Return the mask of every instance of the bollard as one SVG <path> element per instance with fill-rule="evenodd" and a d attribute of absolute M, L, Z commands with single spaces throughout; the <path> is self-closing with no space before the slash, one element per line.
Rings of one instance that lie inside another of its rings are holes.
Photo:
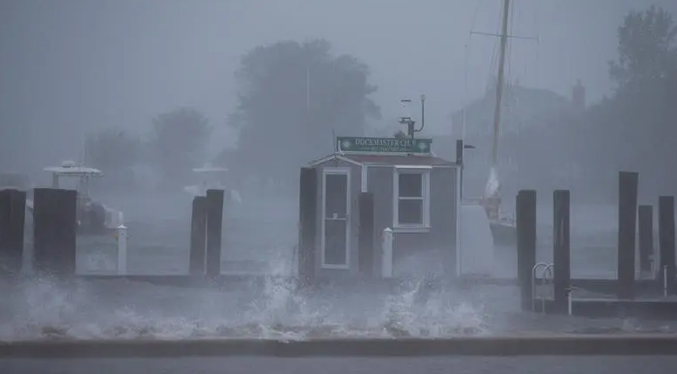
<path fill-rule="evenodd" d="M 8 275 L 18 275 L 21 271 L 23 259 L 26 198 L 26 192 L 12 189 L 0 190 L 0 259 L 4 264 L 3 270 L 7 271 Z"/>
<path fill-rule="evenodd" d="M 127 275 L 127 253 L 128 235 L 127 228 L 124 224 L 124 218 L 122 212 L 118 212 L 118 221 L 119 225 L 116 230 L 117 254 L 117 271 L 118 275 Z"/>
<path fill-rule="evenodd" d="M 382 264 L 381 269 L 383 278 L 391 278 L 393 275 L 393 230 L 389 228 L 385 228 L 383 232 L 382 239 Z"/>
<path fill-rule="evenodd" d="M 659 196 L 659 234 L 660 262 L 661 266 L 664 270 L 664 279 L 666 294 L 673 294 L 675 282 L 675 230 L 674 207 L 674 196 Z"/>
<path fill-rule="evenodd" d="M 360 273 L 366 276 L 372 276 L 374 272 L 374 241 L 375 237 L 374 216 L 374 193 L 364 192 L 359 195 L 359 222 L 358 245 L 358 269 Z"/>
<path fill-rule="evenodd" d="M 639 241 L 639 255 L 640 269 L 642 273 L 646 273 L 652 271 L 652 258 L 655 258 L 654 254 L 653 235 L 653 207 L 650 205 L 640 205 L 638 208 L 638 223 L 639 231 L 638 229 Z"/>
<path fill-rule="evenodd" d="M 223 205 L 224 203 L 224 190 L 209 189 L 206 194 L 207 206 L 207 233 L 206 256 L 206 275 L 211 278 L 219 276 L 221 272 L 222 238 Z"/>
<path fill-rule="evenodd" d="M 521 296 L 521 306 L 523 311 L 528 311 L 532 309 L 533 297 L 535 289 L 533 278 L 534 268 L 536 265 L 536 191 L 532 190 L 520 190 L 516 198 L 517 254 L 518 278 L 520 286 Z"/>
<path fill-rule="evenodd" d="M 297 263 L 298 275 L 301 284 L 305 286 L 312 285 L 315 281 L 315 266 L 316 268 L 315 256 L 317 236 L 317 184 L 318 178 L 316 169 L 308 167 L 303 167 L 300 171 L 299 206 L 299 238 Z"/>
<path fill-rule="evenodd" d="M 572 314 L 572 303 L 571 288 L 567 289 L 567 313 L 570 317 Z"/>
<path fill-rule="evenodd" d="M 618 274 L 616 295 L 620 299 L 633 299 L 635 292 L 634 288 L 635 278 L 635 247 L 637 223 L 638 173 L 634 172 L 619 172 L 618 217 L 618 247 L 617 274 Z"/>
<path fill-rule="evenodd" d="M 207 231 L 206 227 L 207 221 L 207 200 L 205 196 L 195 196 L 192 204 L 191 225 L 191 236 L 190 243 L 189 266 L 189 275 L 205 275 L 206 259 L 206 237 Z"/>
<path fill-rule="evenodd" d="M 555 313 L 562 314 L 567 313 L 567 298 L 568 290 L 571 286 L 570 273 L 570 191 L 566 190 L 556 190 L 553 194 L 553 228 L 554 232 L 553 239 L 553 263 L 554 273 L 553 277 L 554 293 L 554 301 L 553 305 Z"/>

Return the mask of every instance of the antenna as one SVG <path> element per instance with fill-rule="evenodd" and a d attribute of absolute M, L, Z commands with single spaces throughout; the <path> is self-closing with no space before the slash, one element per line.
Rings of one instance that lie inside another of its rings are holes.
<path fill-rule="evenodd" d="M 425 103 L 426 97 L 423 93 L 420 97 L 421 103 L 421 126 L 419 129 L 415 129 L 415 125 L 416 121 L 412 119 L 409 106 L 413 101 L 410 99 L 404 99 L 400 100 L 402 110 L 402 114 L 398 121 L 400 124 L 407 125 L 407 133 L 410 138 L 414 139 L 414 134 L 423 130 L 425 125 Z"/>

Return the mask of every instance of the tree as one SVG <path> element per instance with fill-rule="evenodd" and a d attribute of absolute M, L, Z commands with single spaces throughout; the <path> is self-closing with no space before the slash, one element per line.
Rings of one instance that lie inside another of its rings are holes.
<path fill-rule="evenodd" d="M 86 157 L 86 163 L 105 172 L 116 172 L 132 166 L 136 164 L 139 157 L 140 145 L 138 139 L 130 136 L 123 130 L 115 128 L 107 128 L 87 137 L 85 147 Z"/>
<path fill-rule="evenodd" d="M 285 179 L 303 163 L 333 151 L 332 135 L 363 135 L 366 118 L 380 117 L 380 109 L 368 96 L 376 91 L 376 87 L 368 83 L 369 68 L 354 57 L 348 55 L 334 56 L 329 43 L 321 39 L 303 43 L 285 41 L 255 48 L 244 56 L 236 76 L 239 87 L 239 97 L 236 111 L 231 115 L 232 125 L 241 128 L 237 157 L 246 167 L 255 169 L 259 174 Z"/>
<path fill-rule="evenodd" d="M 619 90 L 643 91 L 652 89 L 654 84 L 658 81 L 664 80 L 677 63 L 677 49 L 675 45 L 677 34 L 677 26 L 674 22 L 671 14 L 659 7 L 652 6 L 648 9 L 640 12 L 632 11 L 625 16 L 623 23 L 618 29 L 618 61 L 609 61 L 610 75 L 617 85 Z"/>
<path fill-rule="evenodd" d="M 180 182 L 190 168 L 200 166 L 206 159 L 206 148 L 212 132 L 208 119 L 195 109 L 184 107 L 157 116 L 153 121 L 152 135 L 150 143 L 157 158 L 157 164 L 163 173 L 166 182 Z"/>
<path fill-rule="evenodd" d="M 592 129 L 592 135 L 600 145 L 596 155 L 590 155 L 599 172 L 606 170 L 634 170 L 645 176 L 651 185 L 642 189 L 654 193 L 677 181 L 665 172 L 666 161 L 676 157 L 674 140 L 677 136 L 676 116 L 671 92 L 675 92 L 677 82 L 674 78 L 677 67 L 677 26 L 668 12 L 658 7 L 652 6 L 643 11 L 630 11 L 618 28 L 618 59 L 609 63 L 609 73 L 616 86 L 615 95 L 588 113 L 588 123 Z M 602 157 L 606 158 L 606 163 L 600 164 Z"/>

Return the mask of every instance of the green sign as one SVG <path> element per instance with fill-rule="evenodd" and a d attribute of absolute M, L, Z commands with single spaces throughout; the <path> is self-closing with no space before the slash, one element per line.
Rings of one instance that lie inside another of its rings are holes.
<path fill-rule="evenodd" d="M 337 137 L 338 150 L 342 152 L 365 153 L 406 153 L 427 154 L 431 153 L 431 147 L 432 139 L 390 138 L 358 137 Z"/>

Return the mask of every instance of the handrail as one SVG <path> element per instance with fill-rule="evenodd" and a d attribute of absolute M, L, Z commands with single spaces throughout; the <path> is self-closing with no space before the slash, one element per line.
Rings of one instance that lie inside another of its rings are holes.
<path fill-rule="evenodd" d="M 536 310 L 535 304 L 536 302 L 536 272 L 540 267 L 544 267 L 542 274 L 542 278 L 545 282 L 543 283 L 547 284 L 547 279 L 552 279 L 553 275 L 552 269 L 554 264 L 552 263 L 540 262 L 535 264 L 532 270 L 531 284 L 532 288 L 532 312 Z M 545 313 L 545 297 L 541 297 L 542 305 L 542 312 Z M 546 276 L 547 275 L 551 278 L 547 278 Z"/>

